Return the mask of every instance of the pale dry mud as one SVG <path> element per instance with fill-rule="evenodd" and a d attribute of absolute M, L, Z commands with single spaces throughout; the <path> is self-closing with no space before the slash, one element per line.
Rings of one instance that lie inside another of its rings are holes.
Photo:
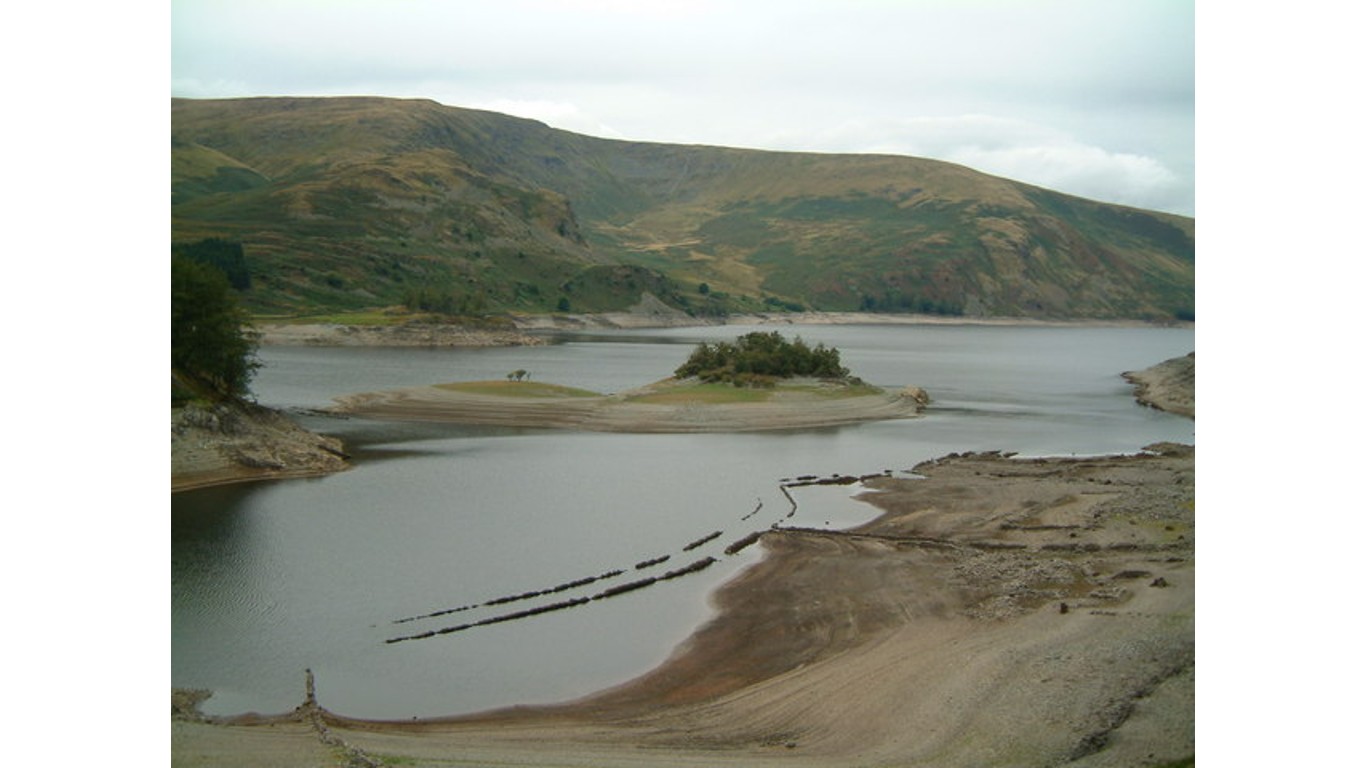
<path fill-rule="evenodd" d="M 319 711 L 313 715 L 352 751 L 333 753 L 338 764 L 581 766 L 766 765 L 779 762 L 826 766 L 1155 766 L 1194 756 L 1194 448 L 1164 444 L 1133 456 L 1025 459 L 993 454 L 953 455 L 915 467 L 920 478 L 871 478 L 861 498 L 884 511 L 877 520 L 849 531 L 778 529 L 762 535 L 766 557 L 715 593 L 716 617 L 689 637 L 664 665 L 624 685 L 562 706 L 512 709 L 440 721 L 366 723 Z M 172 731 L 172 761 L 178 765 L 268 765 L 284 752 L 312 764 L 320 738 L 301 711 L 238 725 L 179 722 Z"/>
<path fill-rule="evenodd" d="M 913 418 L 923 411 L 929 396 L 917 388 L 852 397 L 834 397 L 780 390 L 768 401 L 749 403 L 660 403 L 632 402 L 631 395 L 648 393 L 649 388 L 614 395 L 591 397 L 523 397 L 477 394 L 430 386 L 358 394 L 337 398 L 333 412 L 374 419 L 547 428 L 563 428 L 605 432 L 660 433 L 757 431 L 834 426 L 876 420 Z"/>

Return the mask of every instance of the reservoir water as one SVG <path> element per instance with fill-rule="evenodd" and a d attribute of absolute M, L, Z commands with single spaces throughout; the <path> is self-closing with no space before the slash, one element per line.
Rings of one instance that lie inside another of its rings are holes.
<path fill-rule="evenodd" d="M 342 715 L 389 719 L 450 715 L 509 705 L 560 702 L 626 681 L 658 664 L 711 614 L 707 594 L 761 556 L 758 546 L 727 556 L 724 548 L 747 534 L 776 524 L 844 528 L 873 518 L 875 507 L 852 499 L 858 486 L 792 488 L 796 512 L 778 484 L 795 476 L 891 472 L 903 477 L 916 463 L 952 452 L 1001 449 L 1027 456 L 1132 453 L 1156 441 L 1194 442 L 1193 422 L 1138 405 L 1120 375 L 1194 350 L 1194 331 L 1174 328 L 919 326 L 792 326 L 783 333 L 839 348 L 844 364 L 869 383 L 885 387 L 922 386 L 933 398 L 924 418 L 815 430 L 736 434 L 640 435 L 414 424 L 334 418 L 308 413 L 347 393 L 460 380 L 499 379 L 523 368 L 535 379 L 611 393 L 668 377 L 700 340 L 731 339 L 754 328 L 736 326 L 558 335 L 548 346 L 492 349 L 264 348 L 253 389 L 262 404 L 295 410 L 304 426 L 345 439 L 355 467 L 334 476 L 204 489 L 172 496 L 172 684 L 215 692 L 202 709 L 211 714 L 287 712 L 303 700 L 305 668 L 315 671 L 319 703 Z M 706 558 L 718 561 L 704 570 L 553 612 L 400 642 L 386 642 L 594 594 Z M 552 593 L 547 590 L 616 572 L 623 573 Z M 539 592 L 545 594 L 491 606 L 490 600 Z M 637 570 L 635 566 L 666 555 L 667 562 Z"/>

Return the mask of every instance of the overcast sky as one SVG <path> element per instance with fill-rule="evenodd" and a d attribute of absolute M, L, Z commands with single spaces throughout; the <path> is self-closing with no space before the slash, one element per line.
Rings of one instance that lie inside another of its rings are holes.
<path fill-rule="evenodd" d="M 488 109 L 540 120 L 558 128 L 611 138 L 788 150 L 895 153 L 936 158 L 1095 199 L 1194 215 L 1195 14 L 1193 0 L 460 0 L 325 0 L 172 0 L 172 95 L 198 98 L 262 95 L 373 95 L 429 98 L 448 105 Z"/>

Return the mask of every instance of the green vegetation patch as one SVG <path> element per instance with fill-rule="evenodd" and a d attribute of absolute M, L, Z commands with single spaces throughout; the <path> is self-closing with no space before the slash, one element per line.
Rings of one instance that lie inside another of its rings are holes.
<path fill-rule="evenodd" d="M 171 132 L 172 240 L 178 244 L 216 237 L 242 245 L 251 283 L 230 274 L 244 307 L 255 313 L 304 314 L 359 311 L 404 304 L 414 311 L 463 314 L 625 311 L 647 294 L 692 316 L 807 308 L 825 311 L 1194 319 L 1194 220 L 1094 202 L 912 157 L 820 155 L 605 141 L 487 112 L 463 110 L 414 99 L 287 99 L 173 100 Z"/>
<path fill-rule="evenodd" d="M 434 385 L 438 388 L 461 393 L 507 397 L 559 399 L 568 398 L 601 397 L 601 394 L 587 390 L 547 383 L 524 381 L 476 381 L 474 382 L 456 382 Z"/>
<path fill-rule="evenodd" d="M 849 371 L 841 365 L 838 350 L 819 344 L 813 349 L 798 338 L 791 343 L 776 331 L 771 333 L 754 332 L 743 335 L 734 342 L 700 343 L 685 363 L 676 369 L 675 376 L 680 379 L 694 377 L 704 382 L 729 382 L 739 386 L 772 386 L 774 380 L 796 377 L 813 377 L 843 380 L 849 377 Z"/>
<path fill-rule="evenodd" d="M 716 404 L 764 402 L 772 397 L 774 390 L 739 387 L 727 383 L 705 382 L 693 383 L 670 387 L 628 397 L 626 402 L 665 405 L 679 405 L 692 403 L 712 405 Z"/>

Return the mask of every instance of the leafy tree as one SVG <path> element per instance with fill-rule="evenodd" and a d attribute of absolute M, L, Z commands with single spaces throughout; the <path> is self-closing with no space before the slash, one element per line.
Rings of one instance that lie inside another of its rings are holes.
<path fill-rule="evenodd" d="M 705 381 L 725 381 L 734 383 L 738 386 L 746 383 L 798 376 L 843 379 L 849 376 L 849 370 L 841 365 L 838 350 L 819 344 L 813 349 L 799 338 L 790 343 L 777 332 L 753 332 L 742 336 L 734 342 L 700 343 L 685 363 L 674 372 L 678 378 L 697 377 Z"/>
<path fill-rule="evenodd" d="M 187 257 L 173 256 L 171 274 L 171 366 L 173 375 L 187 382 L 197 392 L 214 399 L 238 398 L 247 395 L 250 379 L 261 364 L 255 359 L 256 335 L 249 330 L 246 314 L 239 305 L 224 273 L 217 268 Z"/>

